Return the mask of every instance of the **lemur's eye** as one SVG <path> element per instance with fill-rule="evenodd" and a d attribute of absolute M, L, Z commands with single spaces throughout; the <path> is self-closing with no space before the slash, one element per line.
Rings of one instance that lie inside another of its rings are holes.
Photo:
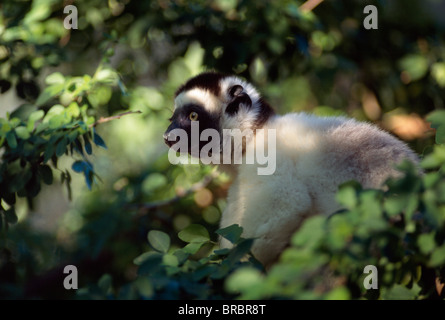
<path fill-rule="evenodd" d="M 193 121 L 199 120 L 198 119 L 198 113 L 194 112 L 191 112 L 189 115 L 189 119 Z"/>

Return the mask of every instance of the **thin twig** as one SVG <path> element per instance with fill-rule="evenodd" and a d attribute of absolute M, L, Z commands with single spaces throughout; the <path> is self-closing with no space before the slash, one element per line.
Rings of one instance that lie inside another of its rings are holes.
<path fill-rule="evenodd" d="M 207 175 L 200 181 L 193 184 L 189 189 L 176 192 L 176 196 L 168 199 L 135 205 L 140 210 L 141 210 L 139 215 L 143 215 L 149 211 L 172 204 L 188 196 L 201 189 L 206 187 L 211 181 L 219 175 L 218 171 L 214 171 Z"/>
<path fill-rule="evenodd" d="M 300 10 L 306 12 L 311 11 L 321 3 L 325 0 L 308 0 L 300 6 Z"/>
<path fill-rule="evenodd" d="M 143 112 L 139 111 L 130 111 L 119 114 L 114 116 L 106 117 L 102 117 L 99 119 L 94 123 L 90 125 L 90 129 L 92 127 L 98 126 L 97 125 L 117 119 L 119 119 L 123 116 L 130 114 L 139 114 Z"/>

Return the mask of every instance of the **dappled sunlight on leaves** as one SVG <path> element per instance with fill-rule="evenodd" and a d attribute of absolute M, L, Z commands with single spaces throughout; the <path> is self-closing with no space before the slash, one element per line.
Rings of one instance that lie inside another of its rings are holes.
<path fill-rule="evenodd" d="M 420 299 L 444 297 L 445 155 L 445 76 L 443 26 L 440 2 L 413 0 L 407 6 L 406 1 L 376 2 L 379 12 L 379 30 L 364 30 L 362 2 L 306 1 L 302 11 L 299 1 L 128 1 L 76 0 L 79 29 L 64 29 L 63 2 L 53 0 L 3 1 L 0 21 L 0 298 L 168 299 Z M 341 186 L 336 198 L 344 209 L 328 217 L 312 216 L 296 231 L 279 261 L 267 272 L 249 252 L 254 239 L 244 239 L 239 225 L 218 229 L 219 220 L 225 208 L 230 177 L 203 165 L 170 165 L 162 135 L 173 112 L 175 89 L 190 77 L 206 70 L 235 74 L 253 83 L 279 114 L 302 111 L 321 116 L 349 116 L 373 122 L 406 141 L 421 157 L 422 175 L 409 165 L 401 166 L 402 178 L 388 181 L 384 190 L 367 190 L 352 181 Z M 69 262 L 82 270 L 78 293 L 66 290 L 51 276 Z M 377 265 L 379 272 L 379 291 L 363 289 L 364 265 Z M 233 248 L 219 248 L 220 237 L 233 244 Z"/>

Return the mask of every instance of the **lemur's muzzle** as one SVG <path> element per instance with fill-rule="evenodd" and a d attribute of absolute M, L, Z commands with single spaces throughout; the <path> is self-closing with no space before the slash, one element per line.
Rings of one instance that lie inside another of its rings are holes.
<path fill-rule="evenodd" d="M 173 121 L 169 126 L 166 131 L 163 135 L 164 140 L 166 144 L 170 147 L 179 141 L 179 136 L 178 136 L 174 133 L 174 129 L 177 129 L 178 127 Z"/>

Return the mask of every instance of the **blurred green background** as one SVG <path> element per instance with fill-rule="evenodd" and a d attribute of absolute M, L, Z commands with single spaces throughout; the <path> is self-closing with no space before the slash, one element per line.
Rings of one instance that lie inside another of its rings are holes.
<path fill-rule="evenodd" d="M 29 201 L 17 197 L 16 211 L 19 222 L 2 231 L 0 250 L 0 298 L 75 298 L 76 292 L 63 289 L 63 267 L 70 263 L 79 268 L 79 287 L 85 287 L 97 282 L 104 287 L 111 278 L 113 290 L 118 291 L 137 279 L 137 267 L 132 261 L 149 248 L 147 232 L 154 229 L 162 230 L 171 237 L 172 246 L 180 247 L 184 244 L 176 234 L 194 222 L 207 227 L 214 241 L 229 182 L 228 176 L 219 175 L 206 186 L 190 195 L 164 205 L 156 205 L 188 189 L 212 172 L 212 168 L 198 165 L 170 166 L 162 136 L 173 108 L 173 94 L 176 88 L 190 77 L 209 69 L 238 75 L 252 82 L 279 113 L 302 111 L 323 115 L 347 115 L 376 124 L 404 140 L 420 155 L 430 152 L 434 143 L 434 132 L 424 118 L 434 110 L 444 109 L 445 77 L 445 0 L 423 0 L 323 1 L 311 11 L 299 10 L 304 1 L 216 0 L 212 1 L 152 0 L 84 0 L 68 1 L 46 0 L 3 0 L 0 7 L 0 117 L 4 118 L 22 105 L 35 106 L 46 112 L 55 104 L 54 100 L 41 98 L 46 87 L 74 79 L 87 83 L 86 74 L 96 82 L 85 91 L 89 101 L 86 115 L 96 120 L 129 111 L 142 111 L 98 125 L 96 129 L 107 145 L 107 149 L 94 147 L 90 160 L 98 177 L 89 191 L 82 174 L 73 173 L 69 192 L 63 174 L 78 157 L 60 156 L 57 169 L 53 168 L 54 182 L 43 186 L 38 196 Z M 363 26 L 364 8 L 369 3 L 378 8 L 378 30 L 366 30 Z M 78 8 L 78 29 L 65 29 L 63 8 L 71 3 Z M 54 94 L 57 103 L 67 108 L 75 100 L 69 90 Z M 150 209 L 143 206 L 155 203 Z M 108 297 L 97 293 L 97 298 Z"/>

